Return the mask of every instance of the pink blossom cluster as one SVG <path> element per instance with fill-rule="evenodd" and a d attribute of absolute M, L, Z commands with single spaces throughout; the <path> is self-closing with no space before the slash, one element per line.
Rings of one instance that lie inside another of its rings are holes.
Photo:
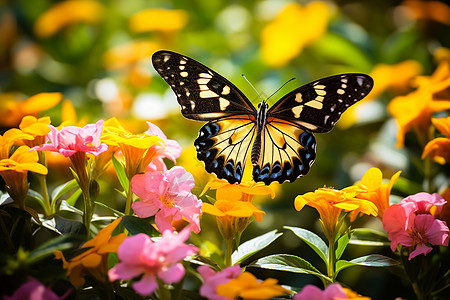
<path fill-rule="evenodd" d="M 77 152 L 84 152 L 92 154 L 96 156 L 108 149 L 107 145 L 99 141 L 102 133 L 104 120 L 100 120 L 95 124 L 88 124 L 82 128 L 74 126 L 70 126 L 62 127 L 60 131 L 50 124 L 49 126 L 51 131 L 48 134 L 46 138 L 50 143 L 45 144 L 40 146 L 34 147 L 31 150 L 53 151 L 63 155 L 66 157 L 70 157 Z"/>
<path fill-rule="evenodd" d="M 335 283 L 329 285 L 323 290 L 313 285 L 306 285 L 298 294 L 294 295 L 293 300 L 325 300 L 344 299 L 348 299 L 347 293 L 344 290 L 339 283 Z"/>
<path fill-rule="evenodd" d="M 197 268 L 198 273 L 202 276 L 204 282 L 200 289 L 200 295 L 210 300 L 231 300 L 228 298 L 217 294 L 217 286 L 228 283 L 232 279 L 238 278 L 242 272 L 242 268 L 238 265 L 228 267 L 219 272 L 216 272 L 207 265 L 203 265 Z"/>
<path fill-rule="evenodd" d="M 432 213 L 434 210 L 438 212 L 441 211 L 443 206 L 446 202 L 439 194 L 430 194 L 422 192 L 405 198 L 398 203 L 391 206 L 385 211 L 383 218 L 383 225 L 391 242 L 391 247 L 392 251 L 396 250 L 399 244 L 411 248 L 411 252 L 409 256 L 409 260 L 421 254 L 427 255 L 432 249 L 431 245 L 441 245 L 448 246 L 449 240 L 449 229 L 446 222 L 435 218 Z"/>
<path fill-rule="evenodd" d="M 148 235 L 142 233 L 125 238 L 118 250 L 118 257 L 120 261 L 116 266 L 109 270 L 108 274 L 111 281 L 120 280 L 128 280 L 143 275 L 140 279 L 134 282 L 132 286 L 136 292 L 143 296 L 151 295 L 158 287 L 157 278 L 168 284 L 180 281 L 184 277 L 185 269 L 180 261 L 186 257 L 195 254 L 199 249 L 192 245 L 188 245 L 184 243 L 189 237 L 191 232 L 191 228 L 187 227 L 177 234 L 167 230 L 163 232 L 162 238 L 154 242 Z"/>
<path fill-rule="evenodd" d="M 191 191 L 195 184 L 193 176 L 180 166 L 175 166 L 169 170 L 163 171 L 148 171 L 143 174 L 139 174 L 134 176 L 131 181 L 131 190 L 139 197 L 141 201 L 137 201 L 132 204 L 132 207 L 137 216 L 144 218 L 155 215 L 155 222 L 160 232 L 167 230 L 173 231 L 172 222 L 183 218 L 191 224 L 192 230 L 196 233 L 200 232 L 200 218 L 202 203 Z"/>

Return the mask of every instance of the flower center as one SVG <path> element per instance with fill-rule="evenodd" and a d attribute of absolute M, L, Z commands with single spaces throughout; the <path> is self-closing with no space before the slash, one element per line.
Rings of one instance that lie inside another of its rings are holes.
<path fill-rule="evenodd" d="M 160 199 L 163 204 L 167 207 L 173 207 L 175 206 L 173 200 L 174 199 L 172 199 L 166 195 L 162 195 L 161 197 L 160 195 Z"/>

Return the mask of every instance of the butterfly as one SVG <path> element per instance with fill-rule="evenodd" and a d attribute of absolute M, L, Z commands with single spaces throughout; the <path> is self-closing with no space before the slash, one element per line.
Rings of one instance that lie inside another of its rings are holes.
<path fill-rule="evenodd" d="M 302 86 L 288 93 L 269 108 L 264 100 L 256 108 L 238 88 L 224 77 L 197 61 L 184 55 L 169 51 L 163 50 L 153 53 L 152 60 L 154 68 L 173 90 L 181 107 L 181 114 L 188 119 L 203 121 L 207 121 L 200 130 L 197 138 L 194 143 L 198 159 L 204 162 L 206 171 L 226 180 L 230 183 L 241 183 L 249 153 L 253 167 L 252 176 L 255 182 L 263 182 L 267 185 L 273 182 L 291 182 L 308 173 L 316 158 L 316 141 L 313 133 L 324 133 L 330 131 L 345 110 L 350 106 L 367 96 L 373 86 L 373 79 L 368 75 L 356 73 L 341 74 L 317 80 Z"/>

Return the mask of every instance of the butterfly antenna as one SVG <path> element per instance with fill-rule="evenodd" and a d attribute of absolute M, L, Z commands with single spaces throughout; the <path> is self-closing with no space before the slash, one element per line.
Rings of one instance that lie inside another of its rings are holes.
<path fill-rule="evenodd" d="M 286 82 L 272 94 L 266 99 L 266 102 L 279 91 L 288 83 L 296 79 L 297 78 L 292 78 Z"/>
<path fill-rule="evenodd" d="M 259 93 L 256 89 L 246 77 L 243 73 L 242 76 L 249 84 L 255 91 L 258 95 L 262 101 L 263 102 L 265 102 Z"/>

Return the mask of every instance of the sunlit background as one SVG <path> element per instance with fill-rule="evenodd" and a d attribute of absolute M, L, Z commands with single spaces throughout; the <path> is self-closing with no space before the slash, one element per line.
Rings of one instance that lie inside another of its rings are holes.
<path fill-rule="evenodd" d="M 371 165 L 381 168 L 386 179 L 399 170 L 420 190 L 421 186 L 420 154 L 397 145 L 397 124 L 388 110 L 388 105 L 396 96 L 405 95 L 414 90 L 417 75 L 431 75 L 442 61 L 450 59 L 450 7 L 443 1 L 295 1 L 273 0 L 228 1 L 222 0 L 164 1 L 130 0 L 88 1 L 2 0 L 0 4 L 0 125 L 2 132 L 18 125 L 24 115 L 50 116 L 53 125 L 58 126 L 62 123 L 82 125 L 115 116 L 133 133 L 145 132 L 147 119 L 161 127 L 168 138 L 177 140 L 185 150 L 176 164 L 184 166 L 196 179 L 195 193 L 199 195 L 209 178 L 195 157 L 193 142 L 202 123 L 187 120 L 182 117 L 175 95 L 151 66 L 151 56 L 156 50 L 167 49 L 184 54 L 205 64 L 233 82 L 256 105 L 260 100 L 257 94 L 241 75 L 245 75 L 263 97 L 267 97 L 292 77 L 296 77 L 268 101 L 270 105 L 285 94 L 301 85 L 319 78 L 346 72 L 370 73 L 376 83 L 371 94 L 344 114 L 333 131 L 327 134 L 317 134 L 317 160 L 307 176 L 290 184 L 276 185 L 276 199 L 261 198 L 259 204 L 267 213 L 262 223 L 254 222 L 244 234 L 244 239 L 286 225 L 310 228 L 319 233 L 316 211 L 305 209 L 300 213 L 293 209 L 294 196 L 325 186 L 341 188 L 356 182 Z M 387 270 L 353 268 L 351 272 L 343 271 L 340 279 L 354 287 L 362 294 L 377 299 L 399 295 L 406 298 L 413 292 L 393 278 Z M 54 158 L 49 160 L 51 182 L 56 186 L 72 177 L 64 161 Z M 109 187 L 118 185 L 112 172 L 102 178 L 102 194 L 110 195 L 100 200 L 121 206 L 121 198 Z M 271 276 L 279 278 L 282 283 L 300 286 L 307 282 L 318 283 L 312 276 L 267 273 L 258 277 Z M 283 253 L 290 252 L 314 260 L 314 256 L 295 239 L 283 238 Z M 37 103 L 29 97 L 42 92 L 62 92 L 64 99 L 50 103 Z M 375 249 L 349 247 L 348 257 L 369 253 Z M 412 194 L 411 185 L 402 185 L 402 180 L 393 193 L 399 195 Z M 406 134 L 405 145 L 414 145 L 418 143 L 413 136 Z M 216 231 L 214 222 L 205 217 L 204 222 Z M 381 229 L 381 223 L 374 219 L 372 226 Z M 267 252 L 276 253 L 280 249 L 268 247 Z"/>

